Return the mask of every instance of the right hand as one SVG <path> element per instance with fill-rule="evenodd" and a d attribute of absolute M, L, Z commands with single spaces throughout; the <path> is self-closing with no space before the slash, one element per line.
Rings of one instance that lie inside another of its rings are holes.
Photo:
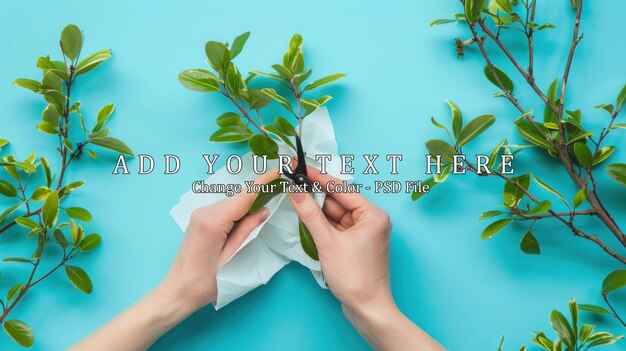
<path fill-rule="evenodd" d="M 353 309 L 364 306 L 386 308 L 395 306 L 390 289 L 389 268 L 389 242 L 391 223 L 388 214 L 371 203 L 363 195 L 356 193 L 332 193 L 333 186 L 329 186 L 331 191 L 326 198 L 322 209 L 311 195 L 306 193 L 290 193 L 290 199 L 299 217 L 309 230 L 316 244 L 323 274 L 329 288 L 344 308 Z M 338 184 L 342 181 L 330 176 L 320 174 L 318 170 L 308 167 L 310 181 L 318 181 L 324 190 L 331 180 Z"/>

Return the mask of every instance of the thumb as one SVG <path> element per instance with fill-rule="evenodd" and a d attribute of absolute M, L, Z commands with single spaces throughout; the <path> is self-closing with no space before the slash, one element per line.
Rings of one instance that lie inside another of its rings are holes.
<path fill-rule="evenodd" d="M 307 193 L 290 193 L 289 197 L 296 212 L 301 221 L 304 223 L 311 233 L 315 241 L 323 240 L 328 236 L 332 227 L 326 218 L 321 209 L 311 194 Z"/>

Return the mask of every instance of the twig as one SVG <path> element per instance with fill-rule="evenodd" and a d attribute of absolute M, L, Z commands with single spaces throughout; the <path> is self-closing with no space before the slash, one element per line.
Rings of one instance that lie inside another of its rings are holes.
<path fill-rule="evenodd" d="M 606 293 L 603 293 L 602 295 L 605 302 L 608 306 L 612 312 L 614 317 L 625 327 L 626 327 L 626 322 L 622 319 L 614 308 L 609 301 Z"/>

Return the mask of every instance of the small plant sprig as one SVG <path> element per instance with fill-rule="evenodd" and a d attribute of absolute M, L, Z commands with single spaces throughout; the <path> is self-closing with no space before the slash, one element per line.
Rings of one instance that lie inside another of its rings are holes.
<path fill-rule="evenodd" d="M 203 69 L 190 69 L 179 73 L 179 81 L 188 89 L 201 92 L 219 92 L 233 104 L 235 111 L 225 112 L 217 118 L 216 122 L 220 128 L 208 139 L 212 142 L 247 142 L 253 154 L 277 160 L 279 151 L 278 140 L 295 150 L 293 138 L 302 136 L 302 122 L 305 117 L 329 101 L 332 96 L 326 95 L 311 97 L 312 91 L 344 77 L 343 73 L 333 74 L 305 84 L 313 71 L 305 66 L 305 57 L 302 50 L 303 39 L 300 34 L 293 34 L 288 48 L 283 56 L 282 63 L 271 65 L 276 73 L 265 73 L 261 71 L 250 71 L 246 78 L 241 75 L 240 70 L 233 61 L 241 52 L 250 34 L 246 32 L 236 37 L 231 44 L 212 41 L 206 43 L 205 50 L 209 65 L 213 68 L 214 72 Z M 262 111 L 273 100 L 277 102 L 295 119 L 296 127 L 285 118 L 278 116 L 274 118 L 272 126 L 263 120 Z M 317 251 L 310 234 L 301 221 L 299 226 L 301 241 L 304 251 L 312 258 L 317 260 Z M 265 194 L 260 193 L 253 205 L 253 209 L 259 209 L 280 192 L 273 192 Z M 273 81 L 278 82 L 283 89 L 279 91 L 267 83 Z M 273 182 L 286 182 L 286 179 L 278 179 Z M 258 83 L 260 77 L 269 78 Z"/>
<path fill-rule="evenodd" d="M 112 103 L 102 108 L 95 119 L 93 128 L 89 132 L 78 101 L 72 103 L 71 95 L 77 78 L 93 69 L 112 56 L 109 49 L 99 51 L 80 60 L 83 38 L 81 30 L 76 25 L 69 25 L 61 32 L 60 45 L 63 61 L 53 61 L 48 55 L 37 59 L 37 67 L 44 73 L 41 81 L 21 78 L 14 81 L 15 85 L 32 91 L 42 96 L 48 104 L 42 114 L 42 120 L 37 126 L 38 131 L 56 136 L 59 140 L 56 149 L 60 156 L 60 169 L 57 178 L 45 156 L 37 158 L 34 153 L 22 161 L 18 161 L 14 155 L 4 156 L 0 164 L 9 176 L 7 180 L 0 180 L 0 194 L 7 198 L 18 200 L 15 204 L 4 210 L 0 216 L 0 235 L 22 235 L 26 229 L 25 239 L 35 243 L 36 248 L 30 257 L 7 257 L 2 261 L 32 266 L 30 272 L 24 280 L 12 286 L 8 291 L 5 298 L 0 298 L 0 320 L 6 333 L 20 345 L 26 347 L 32 346 L 34 341 L 33 331 L 27 324 L 19 320 L 9 318 L 15 308 L 29 291 L 63 267 L 71 284 L 80 291 L 88 294 L 92 292 L 93 286 L 90 278 L 82 268 L 68 264 L 75 257 L 98 247 L 101 241 L 99 233 L 85 234 L 85 228 L 76 222 L 89 222 L 92 218 L 91 212 L 82 207 L 62 207 L 62 201 L 86 183 L 82 180 L 64 184 L 65 176 L 70 165 L 79 160 L 85 150 L 91 157 L 96 158 L 96 152 L 86 148 L 90 145 L 100 146 L 132 157 L 132 151 L 122 141 L 108 136 L 110 130 L 104 127 L 115 109 Z M 43 256 L 55 253 L 50 243 L 56 243 L 62 251 L 58 263 L 49 268 L 40 265 Z M 73 135 L 71 126 L 77 124 L 80 130 L 78 138 Z M 43 172 L 45 177 L 41 180 L 35 175 L 38 170 Z M 6 145 L 8 141 L 1 139 L 0 145 Z M 17 212 L 17 218 L 8 219 Z"/>
<path fill-rule="evenodd" d="M 495 176 L 504 180 L 503 199 L 504 210 L 494 210 L 483 213 L 480 219 L 505 216 L 487 226 L 482 234 L 482 239 L 489 239 L 511 223 L 529 223 L 520 244 L 521 250 L 528 254 L 541 254 L 540 245 L 532 230 L 536 222 L 548 219 L 554 219 L 561 223 L 575 236 L 589 240 L 621 264 L 626 264 L 626 257 L 619 253 L 626 245 L 626 235 L 602 201 L 595 172 L 615 152 L 616 146 L 605 145 L 611 132 L 618 129 L 626 129 L 626 124 L 616 122 L 626 103 L 626 85 L 617 95 L 615 103 L 600 104 L 594 107 L 608 113 L 609 117 L 604 128 L 597 133 L 583 127 L 581 110 L 565 107 L 575 102 L 566 100 L 566 91 L 576 49 L 583 37 L 580 28 L 583 0 L 572 1 L 572 6 L 576 13 L 573 25 L 571 42 L 562 76 L 552 82 L 545 93 L 536 83 L 534 72 L 534 34 L 540 31 L 556 27 L 549 23 L 539 24 L 536 20 L 536 0 L 460 0 L 464 10 L 462 14 L 455 14 L 453 19 L 442 19 L 433 21 L 430 27 L 451 22 L 463 23 L 468 29 L 471 37 L 467 40 L 456 40 L 458 53 L 458 43 L 477 46 L 485 62 L 484 76 L 500 90 L 494 96 L 505 97 L 522 115 L 514 121 L 517 132 L 530 144 L 520 145 L 509 144 L 505 138 L 490 152 L 489 172 L 480 172 L 476 165 L 464 160 L 464 169 L 482 176 Z M 528 148 L 538 148 L 547 156 L 558 160 L 574 183 L 578 190 L 570 196 L 565 196 L 530 172 L 511 178 L 501 172 L 501 166 L 494 163 L 500 154 L 516 154 Z M 478 116 L 464 126 L 461 111 L 455 103 L 448 101 L 452 112 L 452 133 L 432 117 L 432 124 L 446 131 L 449 141 L 438 139 L 427 141 L 426 146 L 431 155 L 441 155 L 445 165 L 441 174 L 426 180 L 432 187 L 446 180 L 449 175 L 454 155 L 463 155 L 462 147 L 482 133 L 496 121 L 493 115 Z M 496 66 L 486 47 L 487 42 L 493 43 L 496 47 L 516 69 L 530 88 L 542 101 L 543 121 L 539 121 L 533 109 L 525 108 L 517 96 L 514 83 L 504 71 Z M 618 321 L 626 326 L 623 320 L 613 308 L 607 296 L 609 292 L 626 286 L 626 270 L 617 270 L 607 276 L 603 285 L 602 296 Z M 616 239 L 616 243 L 608 243 L 595 234 L 590 234 L 581 229 L 576 222 L 581 216 L 597 218 Z M 511 51 L 500 35 L 504 31 L 520 32 L 527 45 L 527 56 L 525 68 L 522 59 Z M 626 186 L 626 163 L 613 163 L 605 168 L 608 175 L 620 185 Z M 554 209 L 550 200 L 540 198 L 530 187 L 532 182 L 547 192 L 558 202 L 563 204 L 564 212 Z M 414 201 L 425 193 L 413 193 Z M 606 286 L 612 287 L 608 292 Z"/>
<path fill-rule="evenodd" d="M 624 338 L 624 335 L 615 336 L 608 332 L 595 332 L 595 326 L 588 324 L 583 324 L 579 326 L 579 310 L 588 310 L 589 305 L 578 305 L 573 297 L 569 302 L 570 320 L 567 319 L 563 313 L 557 310 L 553 310 L 550 315 L 550 322 L 557 336 L 553 341 L 543 332 L 534 332 L 535 336 L 530 340 L 534 343 L 547 351 L 559 351 L 566 350 L 571 351 L 588 350 L 600 346 L 610 345 Z M 504 336 L 501 340 L 498 351 L 502 351 L 504 344 Z M 519 351 L 526 351 L 526 346 L 522 346 Z"/>

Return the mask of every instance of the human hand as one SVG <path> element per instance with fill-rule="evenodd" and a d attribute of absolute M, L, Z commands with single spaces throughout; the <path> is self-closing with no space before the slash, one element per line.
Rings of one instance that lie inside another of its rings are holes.
<path fill-rule="evenodd" d="M 253 230 L 269 217 L 270 213 L 265 207 L 253 214 L 248 214 L 250 207 L 256 196 L 255 193 L 242 192 L 211 205 L 196 209 L 192 214 L 181 246 L 168 274 L 155 292 L 164 295 L 168 298 L 186 302 L 185 308 L 194 311 L 216 300 L 217 294 L 216 274 L 242 244 Z M 264 184 L 278 177 L 277 171 L 271 171 L 258 178 L 255 183 Z"/>
<path fill-rule="evenodd" d="M 347 318 L 372 347 L 378 350 L 417 350 L 440 351 L 445 349 L 406 317 L 397 307 L 391 293 L 389 270 L 389 251 L 391 223 L 388 214 L 371 203 L 362 195 L 357 193 L 334 193 L 332 184 L 322 209 L 310 194 L 302 193 L 291 193 L 290 198 L 299 217 L 309 230 L 316 244 L 322 270 L 329 289 L 342 304 L 343 311 Z M 311 181 L 318 181 L 325 190 L 331 181 L 339 183 L 337 179 L 320 174 L 318 170 L 309 167 L 308 172 Z"/>
<path fill-rule="evenodd" d="M 369 202 L 363 195 L 356 193 L 331 193 L 326 198 L 323 208 L 320 208 L 311 195 L 303 193 L 291 193 L 290 198 L 299 217 L 309 230 L 316 244 L 324 277 L 329 288 L 344 307 L 353 308 L 360 306 L 378 306 L 382 308 L 394 305 L 390 289 L 389 268 L 389 240 L 391 224 L 388 214 Z M 329 176 L 320 174 L 318 170 L 309 167 L 308 172 L 311 181 L 318 181 L 324 190 L 330 182 L 340 183 L 341 181 Z M 331 184 L 330 191 L 334 190 Z"/>

